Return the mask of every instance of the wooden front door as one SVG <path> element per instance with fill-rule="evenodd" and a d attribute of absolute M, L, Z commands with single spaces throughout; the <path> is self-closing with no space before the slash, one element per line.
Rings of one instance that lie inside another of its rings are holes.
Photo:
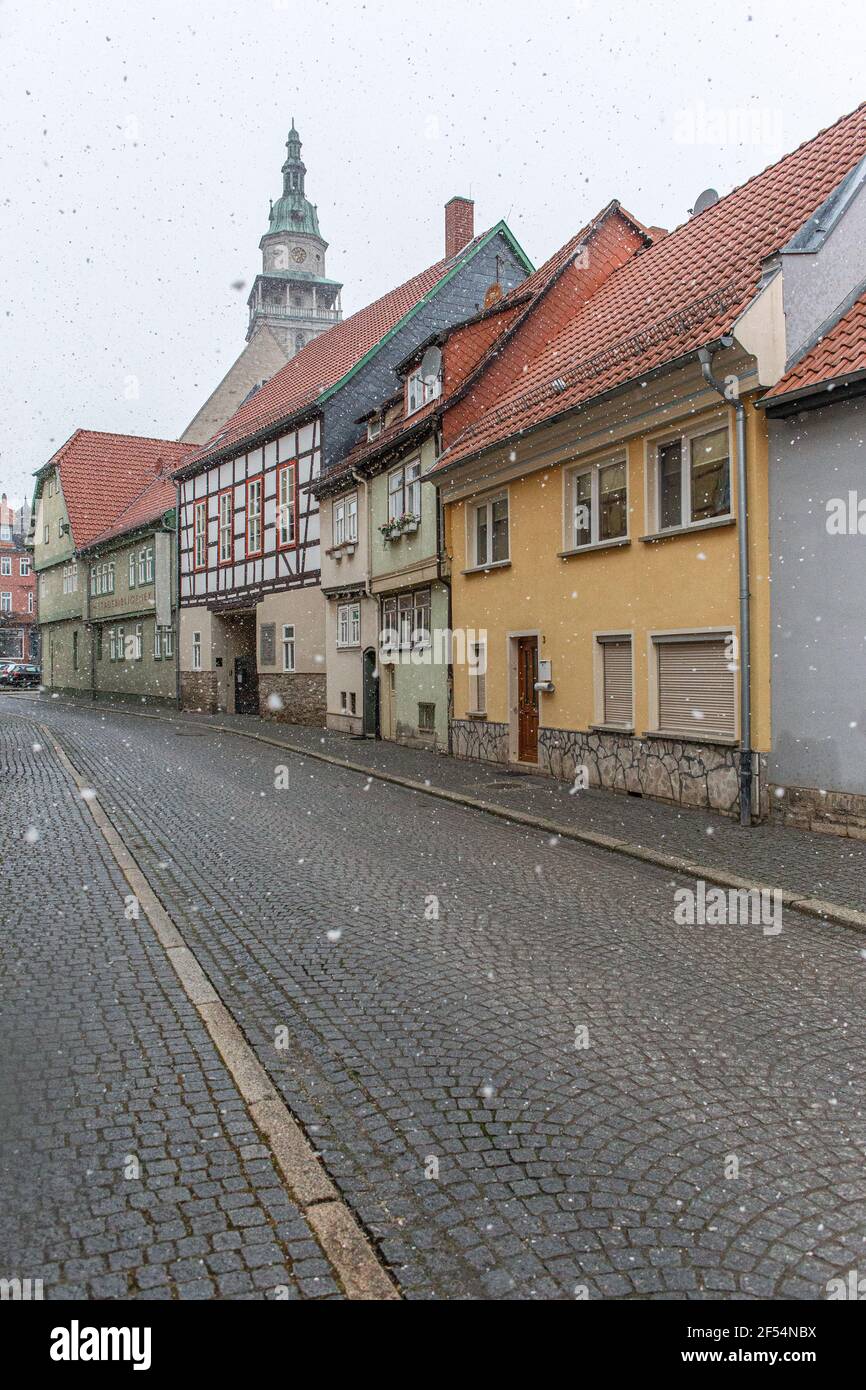
<path fill-rule="evenodd" d="M 538 756 L 539 695 L 535 688 L 538 669 L 538 637 L 520 637 L 518 643 L 518 761 L 537 763 Z"/>
<path fill-rule="evenodd" d="M 237 657 L 235 661 L 235 698 L 234 713 L 239 714 L 259 714 L 258 676 L 254 655 Z"/>

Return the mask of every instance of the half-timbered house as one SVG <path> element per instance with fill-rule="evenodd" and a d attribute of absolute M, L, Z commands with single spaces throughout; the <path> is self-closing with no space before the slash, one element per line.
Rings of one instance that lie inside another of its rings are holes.
<path fill-rule="evenodd" d="M 399 382 L 396 369 L 416 344 L 477 312 L 486 300 L 520 283 L 533 268 L 503 221 L 474 238 L 472 203 L 453 198 L 446 207 L 446 255 L 443 259 L 309 343 L 229 419 L 180 472 L 181 647 L 181 698 L 187 707 L 238 713 L 255 712 L 299 722 L 325 722 L 325 613 L 322 599 L 319 512 L 312 485 L 343 458 L 360 435 L 359 419 L 394 394 Z"/>

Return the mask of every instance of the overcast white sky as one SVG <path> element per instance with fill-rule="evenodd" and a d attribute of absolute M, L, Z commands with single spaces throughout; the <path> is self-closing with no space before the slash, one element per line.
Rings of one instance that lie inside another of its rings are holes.
<path fill-rule="evenodd" d="M 344 282 L 343 309 L 350 313 L 442 255 L 444 202 L 455 192 L 475 197 L 477 229 L 504 217 L 537 265 L 613 196 L 646 223 L 675 227 L 708 184 L 724 193 L 859 103 L 866 24 L 864 0 L 730 0 L 717 5 L 678 0 L 375 0 L 0 0 L 0 64 L 5 119 L 1 174 L 3 283 L 1 486 L 17 500 L 31 490 L 31 474 L 77 426 L 176 438 L 244 345 L 246 293 L 231 286 L 256 274 L 270 197 L 278 196 L 286 133 L 293 114 L 304 142 L 308 196 L 318 204 L 330 275 Z"/>

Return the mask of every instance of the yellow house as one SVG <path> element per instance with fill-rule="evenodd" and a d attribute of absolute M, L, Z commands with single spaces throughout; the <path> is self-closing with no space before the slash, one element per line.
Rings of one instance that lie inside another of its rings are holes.
<path fill-rule="evenodd" d="M 452 580 L 452 626 L 469 644 L 468 661 L 454 661 L 451 737 L 455 754 L 539 768 L 561 778 L 738 814 L 744 822 L 767 813 L 766 763 L 771 741 L 768 458 L 766 424 L 755 402 L 779 376 L 785 305 L 779 253 L 863 156 L 863 125 L 850 116 L 666 236 L 653 228 L 651 241 L 618 266 L 597 265 L 597 286 L 582 298 L 565 276 L 541 292 L 526 324 L 443 414 L 443 452 L 436 466 Z M 572 258 L 585 272 L 598 254 L 588 242 Z M 520 352 L 521 333 L 531 336 L 531 349 Z"/>
<path fill-rule="evenodd" d="M 614 402 L 601 402 L 479 457 L 442 483 L 446 545 L 452 568 L 452 624 L 485 648 L 485 658 L 455 664 L 452 745 L 455 753 L 540 766 L 558 776 L 733 812 L 738 800 L 740 621 L 736 498 L 738 463 L 735 410 L 706 384 L 696 363 L 653 382 L 651 402 L 640 384 Z M 759 755 L 769 749 L 769 622 L 766 428 L 745 394 L 751 593 L 751 748 Z M 758 381 L 746 362 L 729 350 L 721 365 L 754 392 Z M 761 810 L 760 760 L 754 758 L 753 810 Z"/>

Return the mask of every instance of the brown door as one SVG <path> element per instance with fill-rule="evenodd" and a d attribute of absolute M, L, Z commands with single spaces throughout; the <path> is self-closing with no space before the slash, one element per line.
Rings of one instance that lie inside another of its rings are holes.
<path fill-rule="evenodd" d="M 538 642 L 536 637 L 523 637 L 518 639 L 518 760 L 524 762 L 536 763 L 538 758 L 539 695 L 535 688 L 538 666 Z"/>

